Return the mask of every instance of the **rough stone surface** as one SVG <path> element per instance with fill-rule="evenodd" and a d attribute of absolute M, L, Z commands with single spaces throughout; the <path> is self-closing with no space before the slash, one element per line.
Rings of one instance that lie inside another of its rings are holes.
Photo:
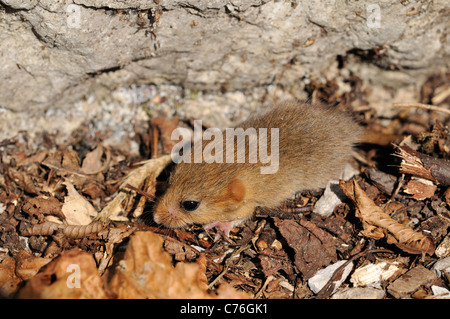
<path fill-rule="evenodd" d="M 40 110 L 53 106 L 66 106 L 86 95 L 102 88 L 112 89 L 132 84 L 172 84 L 198 90 L 242 90 L 275 83 L 280 83 L 288 86 L 299 80 L 323 76 L 336 61 L 336 57 L 355 49 L 367 50 L 384 46 L 383 52 L 375 62 L 361 63 L 357 61 L 351 67 L 364 80 L 393 87 L 420 84 L 428 75 L 447 70 L 450 51 L 448 28 L 449 3 L 445 0 L 378 1 L 374 7 L 371 1 L 318 0 L 306 1 L 232 0 L 227 1 L 211 0 L 157 0 L 153 1 L 133 0 L 122 1 L 88 0 L 59 1 L 49 0 L 0 0 L 0 108 L 16 111 Z"/>

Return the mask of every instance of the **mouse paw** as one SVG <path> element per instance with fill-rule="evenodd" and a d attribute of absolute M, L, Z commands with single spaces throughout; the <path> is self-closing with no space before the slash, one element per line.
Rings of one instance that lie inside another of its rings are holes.
<path fill-rule="evenodd" d="M 242 223 L 242 220 L 232 220 L 230 221 L 226 221 L 214 222 L 206 225 L 203 227 L 207 230 L 211 229 L 215 227 L 219 229 L 224 233 L 226 237 L 229 237 L 230 230 Z M 215 240 L 217 240 L 219 236 L 221 235 L 217 234 Z"/>

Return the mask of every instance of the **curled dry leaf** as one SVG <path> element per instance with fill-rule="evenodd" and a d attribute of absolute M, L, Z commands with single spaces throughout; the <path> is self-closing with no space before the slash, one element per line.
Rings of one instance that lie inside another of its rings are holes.
<path fill-rule="evenodd" d="M 87 225 L 67 225 L 63 230 L 64 235 L 65 235 L 70 238 L 82 238 L 87 236 L 91 234 L 95 234 L 101 231 L 105 227 L 104 223 L 100 222 L 93 222 Z"/>
<path fill-rule="evenodd" d="M 26 213 L 31 216 L 33 215 L 37 216 L 41 214 L 44 215 L 54 215 L 64 219 L 64 216 L 61 211 L 62 205 L 59 200 L 54 197 L 47 197 L 42 196 L 28 199 L 22 207 L 22 211 Z"/>
<path fill-rule="evenodd" d="M 118 298 L 243 298 L 248 296 L 242 292 L 239 292 L 230 287 L 220 287 L 216 294 L 208 292 L 207 279 L 205 273 L 206 267 L 206 263 L 204 255 L 200 256 L 196 263 L 190 263 L 180 262 L 173 266 L 171 256 L 163 250 L 163 239 L 156 234 L 149 232 L 136 232 L 131 237 L 123 260 L 119 262 L 108 288 L 116 293 Z"/>
<path fill-rule="evenodd" d="M 62 230 L 64 235 L 70 238 L 82 238 L 101 231 L 105 227 L 104 223 L 100 222 L 93 222 L 87 225 L 65 225 L 48 221 L 40 224 L 33 225 L 25 229 L 22 233 L 23 236 L 44 235 L 48 236 L 54 234 L 58 230 Z"/>
<path fill-rule="evenodd" d="M 345 194 L 353 201 L 356 207 L 356 215 L 362 222 L 364 228 L 363 235 L 376 239 L 387 237 L 388 242 L 396 245 L 406 252 L 415 254 L 426 253 L 430 255 L 434 253 L 435 245 L 432 239 L 421 233 L 417 232 L 406 226 L 397 222 L 393 219 L 372 201 L 361 188 L 355 179 L 345 182 L 340 180 L 340 186 Z"/>
<path fill-rule="evenodd" d="M 15 184 L 25 192 L 31 194 L 39 194 L 40 190 L 40 187 L 37 187 L 34 180 L 32 176 L 26 172 L 18 171 L 14 169 L 10 168 L 8 172 L 8 174 L 11 180 L 13 180 Z"/>
<path fill-rule="evenodd" d="M 48 236 L 54 234 L 57 230 L 65 226 L 59 223 L 49 222 L 48 221 L 43 223 L 34 225 L 31 226 L 22 231 L 22 236 L 23 236 L 43 235 Z"/>

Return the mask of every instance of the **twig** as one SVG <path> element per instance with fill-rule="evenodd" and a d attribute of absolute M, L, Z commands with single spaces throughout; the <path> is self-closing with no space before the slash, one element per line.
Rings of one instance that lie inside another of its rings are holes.
<path fill-rule="evenodd" d="M 264 283 L 257 293 L 255 294 L 254 299 L 259 298 L 262 293 L 269 283 L 271 281 L 275 278 L 273 277 L 275 276 L 271 275 L 267 277 Z"/>
<path fill-rule="evenodd" d="M 393 192 L 390 198 L 384 205 L 384 207 L 394 200 L 403 185 L 404 180 L 405 176 L 405 174 L 401 174 L 400 178 L 398 179 L 397 186 Z"/>
<path fill-rule="evenodd" d="M 393 103 L 393 107 L 415 107 L 429 110 L 450 114 L 450 110 L 440 107 L 432 105 L 419 103 Z"/>
<path fill-rule="evenodd" d="M 16 138 L 8 138 L 10 139 L 5 139 L 1 141 L 0 142 L 0 147 L 6 146 L 11 144 L 15 144 L 18 142 L 14 139 Z"/>
<path fill-rule="evenodd" d="M 126 184 L 125 187 L 130 189 L 141 195 L 145 197 L 150 201 L 153 201 L 155 197 L 155 196 L 141 190 L 129 184 Z"/>
<path fill-rule="evenodd" d="M 441 185 L 446 186 L 450 186 L 450 162 L 446 160 L 432 157 L 415 151 L 406 145 L 401 146 L 397 146 L 397 152 L 395 155 L 402 158 L 400 169 L 400 173 L 405 173 L 425 178 Z"/>
<path fill-rule="evenodd" d="M 159 131 L 157 127 L 156 126 L 152 126 L 151 129 L 151 139 L 152 137 L 151 144 L 151 149 L 152 155 L 151 153 L 151 158 L 158 158 L 158 149 L 159 135 Z"/>
<path fill-rule="evenodd" d="M 432 100 L 433 104 L 438 104 L 445 100 L 449 95 L 450 97 L 450 86 L 446 88 L 446 89 L 432 97 L 431 102 Z"/>
<path fill-rule="evenodd" d="M 223 277 L 228 271 L 228 268 L 230 264 L 233 257 L 240 254 L 242 251 L 250 247 L 250 246 L 251 245 L 248 244 L 244 245 L 232 252 L 232 253 L 227 259 L 224 264 L 222 272 L 208 285 L 209 290 L 210 289 L 212 289 L 219 279 Z"/>
<path fill-rule="evenodd" d="M 397 135 L 380 132 L 368 128 L 364 128 L 363 131 L 363 135 L 360 139 L 361 144 L 362 143 L 369 144 L 373 144 L 383 146 L 387 146 L 395 142 L 399 141 L 401 137 Z"/>
<path fill-rule="evenodd" d="M 269 209 L 262 207 L 258 207 L 257 211 L 255 216 L 260 217 L 277 217 L 281 219 L 291 219 L 295 217 L 296 216 L 301 216 L 304 214 L 312 212 L 313 208 L 313 206 L 312 205 L 308 205 L 300 207 L 290 207 L 283 204 L 283 205 L 275 209 Z"/>

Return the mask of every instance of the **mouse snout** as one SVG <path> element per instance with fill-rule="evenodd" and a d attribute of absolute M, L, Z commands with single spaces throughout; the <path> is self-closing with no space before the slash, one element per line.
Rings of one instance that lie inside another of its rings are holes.
<path fill-rule="evenodd" d="M 172 205 L 167 206 L 165 205 L 157 205 L 154 214 L 153 218 L 156 223 L 161 224 L 167 227 L 172 228 L 176 228 L 181 227 L 186 225 L 186 222 L 182 218 L 179 208 Z"/>

